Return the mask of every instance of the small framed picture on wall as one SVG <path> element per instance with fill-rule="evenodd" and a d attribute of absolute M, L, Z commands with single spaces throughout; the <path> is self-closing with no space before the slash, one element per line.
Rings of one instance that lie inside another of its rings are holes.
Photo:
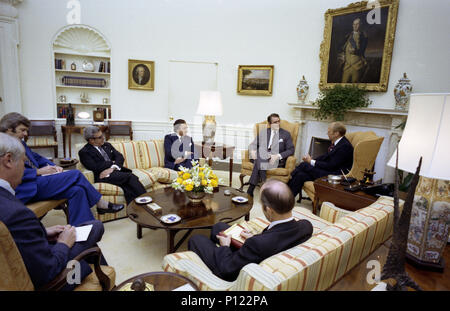
<path fill-rule="evenodd" d="M 129 59 L 128 62 L 128 69 L 129 73 L 128 86 L 129 89 L 144 90 L 154 90 L 154 76 L 155 78 L 154 61 L 133 60 Z"/>
<path fill-rule="evenodd" d="M 270 96 L 272 95 L 273 83 L 274 65 L 239 65 L 238 70 L 238 80 L 237 93 L 243 95 Z"/>

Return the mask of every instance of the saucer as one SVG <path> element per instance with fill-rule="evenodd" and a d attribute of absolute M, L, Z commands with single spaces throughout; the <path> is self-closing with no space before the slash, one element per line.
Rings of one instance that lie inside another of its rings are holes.
<path fill-rule="evenodd" d="M 238 203 L 244 203 L 248 202 L 248 199 L 242 196 L 236 196 L 232 198 L 232 201 Z"/>
<path fill-rule="evenodd" d="M 152 198 L 148 196 L 144 196 L 146 197 L 139 197 L 135 199 L 135 202 L 139 204 L 147 204 L 151 202 L 152 202 Z"/>
<path fill-rule="evenodd" d="M 161 216 L 160 219 L 163 222 L 167 224 L 172 224 L 177 222 L 181 220 L 181 219 L 178 215 L 174 214 L 166 214 L 168 215 Z"/>

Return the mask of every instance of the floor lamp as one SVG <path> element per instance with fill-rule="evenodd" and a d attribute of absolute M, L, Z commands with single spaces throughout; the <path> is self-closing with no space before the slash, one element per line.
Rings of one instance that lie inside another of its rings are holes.
<path fill-rule="evenodd" d="M 442 254 L 449 238 L 450 208 L 450 163 L 449 159 L 450 151 L 450 93 L 436 93 L 420 94 L 411 94 L 410 105 L 407 122 L 401 139 L 398 146 L 399 153 L 398 160 L 398 169 L 414 173 L 420 158 L 423 157 L 419 182 L 415 192 L 407 243 L 406 259 L 412 264 L 419 268 L 437 271 L 443 271 L 445 265 Z M 394 168 L 397 150 L 387 164 Z"/>

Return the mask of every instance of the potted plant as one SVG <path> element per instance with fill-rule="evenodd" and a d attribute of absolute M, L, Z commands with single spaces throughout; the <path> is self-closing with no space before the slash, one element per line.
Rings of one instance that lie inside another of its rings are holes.
<path fill-rule="evenodd" d="M 333 88 L 320 91 L 318 99 L 312 103 L 320 108 L 314 113 L 315 117 L 321 120 L 331 117 L 337 121 L 342 121 L 346 112 L 353 109 L 367 107 L 372 103 L 366 96 L 366 91 L 354 86 L 340 86 L 338 85 Z"/>
<path fill-rule="evenodd" d="M 191 202 L 195 204 L 200 202 L 206 193 L 213 193 L 213 188 L 218 187 L 219 181 L 217 176 L 207 164 L 200 166 L 198 162 L 194 160 L 190 163 L 192 163 L 193 167 L 189 169 L 181 166 L 178 174 L 178 178 L 172 182 L 172 186 L 174 189 L 179 190 L 186 193 L 189 198 Z"/>

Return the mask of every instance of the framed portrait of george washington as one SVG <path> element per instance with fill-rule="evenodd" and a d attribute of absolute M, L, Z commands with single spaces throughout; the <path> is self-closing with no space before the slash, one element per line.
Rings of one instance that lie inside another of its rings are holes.
<path fill-rule="evenodd" d="M 155 75 L 154 66 L 154 62 L 150 61 L 134 60 L 130 59 L 128 62 L 128 73 L 129 77 L 128 82 L 128 89 L 145 90 L 154 90 L 154 79 Z"/>
<path fill-rule="evenodd" d="M 272 96 L 273 82 L 274 65 L 239 65 L 238 70 L 238 80 L 237 93 L 241 95 Z"/>
<path fill-rule="evenodd" d="M 331 88 L 337 85 L 355 85 L 368 91 L 375 91 L 386 92 L 388 84 L 396 27 L 399 0 L 380 0 L 369 2 L 365 1 L 354 3 L 342 8 L 326 10 L 325 17 L 324 37 L 320 49 L 321 70 L 319 88 L 324 89 Z"/>

